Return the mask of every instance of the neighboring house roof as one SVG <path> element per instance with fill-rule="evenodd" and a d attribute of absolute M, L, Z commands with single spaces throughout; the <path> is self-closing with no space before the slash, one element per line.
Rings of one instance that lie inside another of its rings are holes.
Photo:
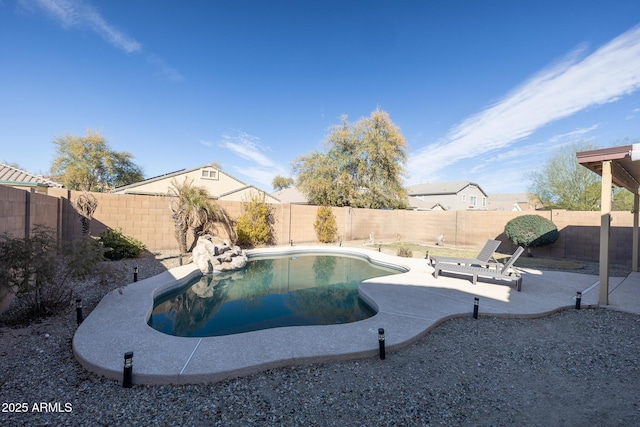
<path fill-rule="evenodd" d="M 201 168 L 201 166 L 187 170 L 188 169 L 181 169 L 176 171 L 153 177 L 127 185 L 115 188 L 111 191 L 112 193 L 119 192 L 128 192 L 127 190 L 135 189 L 137 187 L 157 181 L 167 178 L 175 177 Z"/>
<path fill-rule="evenodd" d="M 433 183 L 419 184 L 406 187 L 407 193 L 410 196 L 439 195 L 454 194 L 458 193 L 467 187 L 472 185 L 478 188 L 484 195 L 488 197 L 487 195 L 478 184 L 468 181 L 454 181 L 450 182 L 445 182 Z"/>
<path fill-rule="evenodd" d="M 243 192 L 246 190 L 255 190 L 259 192 L 267 193 L 260 189 L 252 185 L 245 185 L 243 186 L 238 188 L 219 195 L 216 197 L 221 198 L 221 199 L 234 194 Z M 273 199 L 280 201 L 277 197 L 270 195 Z"/>
<path fill-rule="evenodd" d="M 528 193 L 503 193 L 499 194 L 492 194 L 488 199 L 488 209 L 491 210 L 514 211 L 520 211 L 532 209 L 531 197 Z"/>
<path fill-rule="evenodd" d="M 270 194 L 275 198 L 286 204 L 309 204 L 309 203 L 305 195 L 295 187 L 290 187 L 275 192 Z"/>
<path fill-rule="evenodd" d="M 36 187 L 52 187 L 63 188 L 62 184 L 56 182 L 46 178 L 41 175 L 36 175 L 3 163 L 0 163 L 0 184 L 15 186 Z"/>
<path fill-rule="evenodd" d="M 426 201 L 414 196 L 408 196 L 408 203 L 409 207 L 413 210 L 447 210 L 443 205 L 438 202 L 434 203 L 433 201 Z"/>
<path fill-rule="evenodd" d="M 432 206 L 430 210 L 440 210 L 444 211 L 449 210 L 440 203 L 436 203 L 436 204 Z"/>
<path fill-rule="evenodd" d="M 185 176 L 197 177 L 200 170 L 204 172 L 199 176 L 204 176 L 205 182 L 197 184 L 207 188 L 211 196 L 217 199 L 235 200 L 236 199 L 240 200 L 245 196 L 247 192 L 253 189 L 272 198 L 266 202 L 280 202 L 264 191 L 252 185 L 249 185 L 220 169 L 217 164 L 209 163 L 189 169 L 183 169 L 150 178 L 134 183 L 116 188 L 110 192 L 115 193 L 135 194 L 154 195 L 167 195 L 170 186 L 169 182 L 174 178 Z M 208 170 L 211 171 L 211 180 L 208 176 Z M 223 180 L 225 184 L 219 185 Z"/>

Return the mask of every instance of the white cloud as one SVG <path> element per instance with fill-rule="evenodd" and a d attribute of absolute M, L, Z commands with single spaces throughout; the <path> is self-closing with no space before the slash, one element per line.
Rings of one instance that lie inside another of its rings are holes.
<path fill-rule="evenodd" d="M 408 168 L 412 180 L 425 181 L 449 166 L 461 160 L 485 155 L 491 151 L 511 146 L 515 142 L 525 139 L 538 129 L 552 122 L 569 116 L 586 108 L 616 101 L 640 88 L 640 26 L 635 26 L 582 60 L 578 60 L 579 52 L 575 52 L 531 78 L 495 104 L 468 118 L 450 130 L 447 137 L 420 150 L 410 156 Z"/>
<path fill-rule="evenodd" d="M 640 108 L 636 108 L 632 110 L 631 111 L 631 112 L 625 116 L 625 120 L 630 120 L 634 119 L 636 114 L 640 112 Z"/>
<path fill-rule="evenodd" d="M 152 54 L 147 56 L 147 61 L 156 67 L 157 69 L 156 73 L 153 75 L 160 80 L 177 81 L 183 81 L 184 77 L 175 69 L 171 67 L 163 60 L 155 55 Z"/>
<path fill-rule="evenodd" d="M 485 175 L 481 175 L 475 180 L 481 187 L 485 191 L 489 194 L 510 193 L 515 193 L 526 192 L 526 189 L 522 187 L 522 182 L 526 181 L 528 175 L 530 174 L 531 170 L 523 167 L 501 170 L 500 174 L 490 173 Z"/>
<path fill-rule="evenodd" d="M 554 143 L 561 141 L 569 141 L 569 143 L 577 141 L 579 139 L 584 139 L 583 136 L 598 128 L 601 124 L 596 124 L 589 127 L 584 128 L 580 128 L 573 131 L 561 134 L 556 135 L 550 138 L 547 142 Z"/>
<path fill-rule="evenodd" d="M 510 188 L 522 185 L 522 182 L 527 180 L 527 173 L 522 172 L 525 168 L 530 168 L 532 163 L 536 163 L 532 159 L 543 161 L 545 155 L 561 147 L 580 141 L 590 140 L 586 135 L 600 126 L 597 124 L 589 127 L 580 128 L 573 131 L 555 135 L 542 142 L 516 147 L 502 152 L 485 155 L 476 160 L 477 165 L 468 170 L 469 175 L 479 175 L 473 178 L 484 187 L 491 188 L 494 192 L 501 188 Z M 496 165 L 500 166 L 496 170 Z M 514 181 L 514 177 L 519 178 Z"/>
<path fill-rule="evenodd" d="M 229 134 L 223 135 L 220 146 L 229 150 L 239 157 L 255 164 L 255 166 L 249 166 L 245 165 L 241 166 L 235 165 L 233 167 L 236 172 L 247 177 L 256 183 L 259 183 L 258 187 L 264 187 L 271 184 L 275 175 L 286 175 L 286 170 L 268 157 L 264 152 L 270 149 L 264 146 L 259 138 L 241 131 L 235 130 Z"/>
<path fill-rule="evenodd" d="M 24 10 L 39 11 L 45 14 L 63 28 L 71 30 L 87 30 L 91 31 L 99 36 L 111 45 L 127 53 L 142 53 L 143 49 L 141 44 L 121 30 L 105 20 L 97 9 L 83 0 L 20 0 L 20 5 Z M 170 66 L 161 58 L 153 54 L 148 54 L 145 59 L 156 68 L 154 76 L 160 80 L 177 81 L 183 81 L 184 77 L 174 68 Z"/>
<path fill-rule="evenodd" d="M 221 146 L 230 150 L 239 156 L 247 160 L 249 160 L 263 167 L 271 168 L 276 166 L 274 162 L 261 152 L 264 151 L 259 138 L 240 131 L 235 131 L 233 135 L 223 135 L 222 139 Z"/>
<path fill-rule="evenodd" d="M 108 23 L 94 7 L 80 0 L 34 0 L 34 2 L 29 2 L 22 0 L 20 5 L 31 10 L 33 5 L 38 8 L 63 27 L 69 29 L 88 29 L 96 33 L 106 41 L 115 47 L 128 53 L 132 53 L 141 51 L 142 47 L 137 41 L 112 25 Z"/>
<path fill-rule="evenodd" d="M 267 170 L 259 168 L 253 167 L 248 167 L 232 166 L 237 173 L 247 177 L 256 183 L 260 183 L 263 185 L 256 185 L 256 187 L 263 189 L 272 184 L 273 178 L 279 174 L 272 170 Z"/>
<path fill-rule="evenodd" d="M 503 152 L 491 157 L 492 160 L 500 162 L 512 159 L 521 158 L 529 159 L 534 155 L 538 155 L 555 150 L 560 147 L 571 144 L 580 140 L 585 140 L 584 136 L 590 132 L 598 128 L 599 125 L 594 125 L 587 128 L 582 128 L 561 134 L 555 135 L 547 140 L 539 143 L 531 144 L 516 148 Z"/>

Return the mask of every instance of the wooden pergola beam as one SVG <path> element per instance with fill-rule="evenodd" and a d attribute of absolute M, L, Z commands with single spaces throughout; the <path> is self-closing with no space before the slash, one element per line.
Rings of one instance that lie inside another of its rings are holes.
<path fill-rule="evenodd" d="M 611 212 L 611 197 L 612 173 L 612 160 L 602 161 L 601 209 L 600 245 L 599 264 L 599 305 L 608 305 L 609 285 L 609 277 L 608 273 L 609 265 L 609 260 Z"/>
<path fill-rule="evenodd" d="M 640 185 L 637 180 L 633 178 L 626 169 L 616 162 L 612 162 L 612 179 L 618 186 L 622 186 L 628 190 L 633 194 L 638 194 L 638 189 Z"/>
<path fill-rule="evenodd" d="M 640 202 L 640 144 L 634 144 L 580 152 L 576 153 L 578 163 L 596 173 L 602 176 L 601 199 L 600 257 L 599 274 L 599 304 L 608 305 L 609 281 L 608 277 L 611 221 L 611 184 L 625 188 L 634 194 L 632 251 L 632 271 L 637 272 L 639 267 L 640 237 L 639 233 L 640 222 L 639 218 Z"/>
<path fill-rule="evenodd" d="M 639 250 L 638 246 L 639 242 L 639 214 L 640 196 L 637 192 L 634 195 L 633 222 L 632 241 L 632 272 L 638 272 L 638 260 Z"/>

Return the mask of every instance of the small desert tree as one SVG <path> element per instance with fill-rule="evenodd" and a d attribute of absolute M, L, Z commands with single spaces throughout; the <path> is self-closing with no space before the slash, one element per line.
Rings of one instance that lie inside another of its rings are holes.
<path fill-rule="evenodd" d="M 230 240 L 235 241 L 236 236 L 232 226 L 232 222 L 225 211 L 211 198 L 206 188 L 192 185 L 193 181 L 186 178 L 182 183 L 174 179 L 168 193 L 172 197 L 169 205 L 175 225 L 175 236 L 178 242 L 181 253 L 185 253 L 193 249 L 199 236 L 206 234 L 217 234 L 217 225 L 221 224 L 227 233 Z M 187 247 L 187 236 L 190 228 L 193 235 L 193 242 L 190 248 Z"/>
<path fill-rule="evenodd" d="M 316 235 L 319 241 L 325 243 L 331 243 L 337 241 L 337 226 L 335 216 L 330 206 L 321 206 L 317 208 L 316 218 L 314 224 Z"/>
<path fill-rule="evenodd" d="M 555 224 L 551 221 L 539 215 L 523 215 L 513 219 L 506 224 L 504 231 L 506 237 L 513 243 L 518 246 L 522 246 L 527 249 L 528 256 L 531 256 L 530 247 L 539 247 L 553 244 L 559 238 L 559 233 Z"/>
<path fill-rule="evenodd" d="M 86 236 L 89 235 L 90 222 L 96 209 L 98 205 L 97 199 L 91 194 L 85 191 L 74 200 L 73 205 L 81 216 L 80 215 L 80 219 L 82 224 L 82 234 Z"/>
<path fill-rule="evenodd" d="M 53 230 L 41 225 L 35 225 L 30 236 L 23 238 L 17 238 L 7 234 L 0 235 L 0 286 L 15 294 L 22 306 L 28 313 L 37 317 L 57 312 L 69 306 L 73 293 L 70 283 L 75 279 L 85 279 L 98 276 L 93 275 L 102 259 L 102 246 L 91 238 L 83 237 L 63 246 L 62 255 L 57 255 L 57 241 Z"/>
<path fill-rule="evenodd" d="M 275 220 L 272 207 L 266 203 L 264 193 L 260 193 L 252 192 L 247 200 L 243 201 L 243 212 L 236 222 L 236 231 L 238 240 L 238 244 L 248 246 L 268 245 L 274 242 L 273 227 Z"/>

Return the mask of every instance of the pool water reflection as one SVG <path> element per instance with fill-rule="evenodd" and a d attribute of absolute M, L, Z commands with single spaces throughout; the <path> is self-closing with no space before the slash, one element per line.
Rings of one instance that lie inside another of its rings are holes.
<path fill-rule="evenodd" d="M 226 335 L 278 327 L 348 323 L 366 319 L 376 313 L 358 297 L 358 284 L 365 279 L 399 273 L 396 269 L 374 265 L 362 258 L 346 256 L 326 255 L 301 255 L 295 256 L 250 260 L 245 269 L 236 272 L 207 275 L 175 292 L 161 296 L 154 301 L 154 308 L 148 323 L 155 329 L 167 334 L 185 337 L 201 337 Z"/>

